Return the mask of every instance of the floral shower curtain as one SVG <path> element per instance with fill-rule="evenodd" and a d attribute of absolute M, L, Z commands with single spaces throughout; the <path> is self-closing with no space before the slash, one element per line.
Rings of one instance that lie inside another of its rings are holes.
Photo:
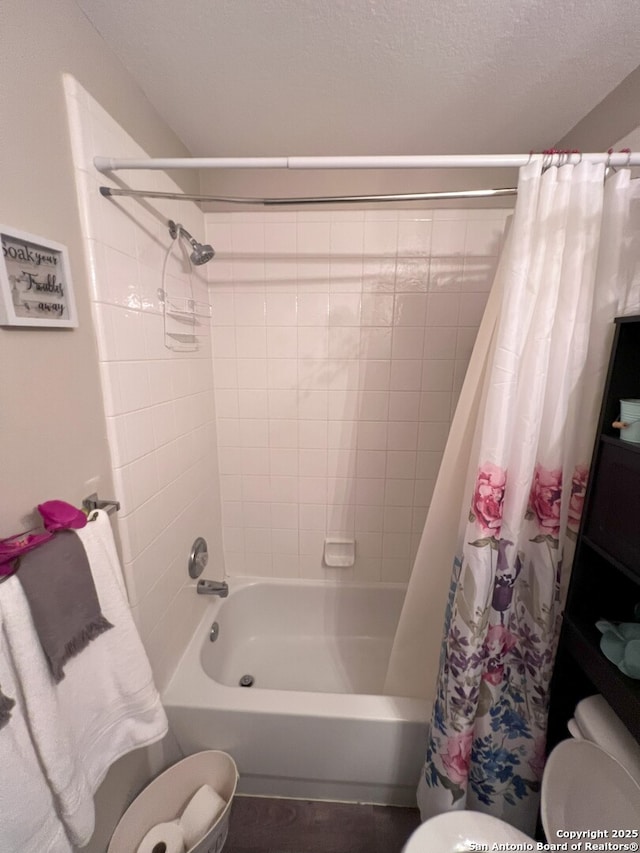
<path fill-rule="evenodd" d="M 451 809 L 469 808 L 494 814 L 530 834 L 534 832 L 544 757 L 548 692 L 574 541 L 579 522 L 614 316 L 619 313 L 624 226 L 629 215 L 629 174 L 619 173 L 604 183 L 604 167 L 585 163 L 542 171 L 539 161 L 522 169 L 511 233 L 501 261 L 502 304 L 487 365 L 469 467 L 465 502 L 445 622 L 445 633 L 425 765 L 417 795 L 423 819 Z"/>

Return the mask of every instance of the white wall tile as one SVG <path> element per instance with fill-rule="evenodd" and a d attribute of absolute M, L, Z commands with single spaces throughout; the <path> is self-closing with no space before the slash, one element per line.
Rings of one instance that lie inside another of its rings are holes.
<path fill-rule="evenodd" d="M 454 327 L 458 325 L 458 317 L 461 300 L 457 293 L 429 293 L 428 300 L 426 320 L 428 327 Z"/>
<path fill-rule="evenodd" d="M 359 532 L 378 532 L 383 529 L 385 513 L 385 508 L 381 505 L 356 505 L 355 510 L 355 529 Z"/>
<path fill-rule="evenodd" d="M 326 359 L 329 354 L 329 331 L 326 325 L 318 327 L 312 327 L 306 326 L 298 328 L 297 333 L 297 351 L 300 358 Z M 291 351 L 295 353 L 295 344 Z"/>
<path fill-rule="evenodd" d="M 451 391 L 453 387 L 455 362 L 453 360 L 437 359 L 424 360 L 423 366 L 422 381 L 422 390 L 427 391 Z"/>
<path fill-rule="evenodd" d="M 355 508 L 354 505 L 333 503 L 329 505 L 328 509 L 327 524 L 327 530 L 330 535 L 352 537 L 354 529 Z"/>
<path fill-rule="evenodd" d="M 424 327 L 427 308 L 427 295 L 422 293 L 401 293 L 395 296 L 394 319 L 394 324 L 400 326 L 415 326 Z"/>
<path fill-rule="evenodd" d="M 358 354 L 361 359 L 387 359 L 391 357 L 392 351 L 392 328 L 376 327 L 378 328 L 363 328 L 360 330 L 359 343 L 359 350 Z"/>
<path fill-rule="evenodd" d="M 458 318 L 458 322 L 461 327 L 470 327 L 477 328 L 480 324 L 486 305 L 488 293 L 468 293 L 461 299 Z"/>
<path fill-rule="evenodd" d="M 266 320 L 266 313 L 265 296 L 263 293 L 241 292 L 234 293 L 235 323 L 242 326 L 257 326 L 264 325 Z"/>
<path fill-rule="evenodd" d="M 341 216 L 340 219 L 331 223 L 331 233 L 330 246 L 332 255 L 343 256 L 362 256 L 364 245 L 364 221 L 348 221 L 347 216 L 348 212 L 344 211 Z M 363 219 L 363 215 L 357 218 Z M 353 213 L 359 213 L 355 211 Z"/>
<path fill-rule="evenodd" d="M 383 256 L 395 257 L 398 251 L 402 249 L 402 243 L 399 237 L 397 221 L 393 220 L 375 221 L 377 220 L 365 220 L 363 240 L 363 251 L 365 256 L 372 256 L 376 258 Z"/>
<path fill-rule="evenodd" d="M 259 326 L 236 326 L 236 353 L 238 358 L 262 358 L 266 357 L 267 351 L 267 344 L 266 329 Z"/>
<path fill-rule="evenodd" d="M 451 418 L 489 290 L 504 222 L 503 211 L 310 211 L 207 216 L 209 240 L 217 227 L 227 255 L 225 275 L 230 288 L 209 268 L 213 302 L 212 350 L 222 479 L 221 492 L 227 504 L 225 519 L 227 566 L 233 572 L 344 579 L 406 580 L 431 496 Z M 358 533 L 356 567 L 349 573 L 336 574 L 322 564 L 322 541 L 327 531 Z M 161 371 L 155 368 L 150 383 L 151 402 L 161 402 Z M 112 314 L 104 319 L 105 336 L 113 342 Z M 115 397 L 110 403 L 113 413 L 123 410 L 124 403 Z M 268 531 L 263 535 L 243 535 L 249 530 Z M 239 506 L 250 507 L 243 519 Z"/>
<path fill-rule="evenodd" d="M 170 673 L 192 628 L 193 618 L 180 619 L 202 603 L 184 604 L 179 593 L 185 582 L 183 571 L 184 557 L 196 534 L 208 536 L 213 563 L 222 574 L 223 556 L 219 541 L 220 519 L 216 459 L 211 447 L 212 431 L 203 427 L 213 419 L 209 340 L 205 335 L 199 351 L 192 357 L 166 349 L 159 290 L 168 235 L 151 214 L 129 199 L 96 203 L 95 182 L 88 181 L 83 171 L 104 141 L 129 156 L 147 156 L 78 83 L 73 129 L 81 129 L 85 147 L 74 146 L 83 230 L 87 241 L 92 300 L 107 415 L 120 417 L 107 423 L 115 481 L 122 507 L 118 522 L 128 587 L 138 611 L 155 672 Z M 184 265 L 174 252 L 167 267 L 167 289 L 189 287 Z M 221 294 L 215 321 L 231 328 L 235 320 L 232 294 Z M 183 209 L 188 228 L 204 233 L 204 216 L 193 204 Z M 175 619 L 187 628 L 164 635 L 156 642 L 156 625 Z M 197 299 L 208 299 L 201 278 L 194 273 L 192 284 Z M 157 186 L 174 191 L 178 188 L 168 178 L 157 175 Z M 206 369 L 192 363 L 206 360 Z M 222 355 L 233 356 L 235 351 L 227 349 Z M 238 399 L 235 380 L 232 393 Z"/>
<path fill-rule="evenodd" d="M 315 222 L 299 221 L 296 228 L 297 248 L 297 252 L 299 256 L 325 256 L 330 252 L 331 230 L 330 222 Z"/>
<path fill-rule="evenodd" d="M 431 218 L 420 219 L 400 220 L 398 224 L 398 254 L 403 255 L 414 256 L 419 255 L 428 257 L 431 253 L 432 225 Z"/>
<path fill-rule="evenodd" d="M 256 358 L 241 358 L 237 360 L 237 387 L 240 389 L 265 389 L 268 387 L 267 378 L 267 364 L 264 359 Z"/>
<path fill-rule="evenodd" d="M 293 358 L 297 357 L 298 336 L 297 328 L 280 326 L 276 327 L 271 326 L 266 329 L 266 355 L 270 358 Z"/>
<path fill-rule="evenodd" d="M 437 220 L 433 222 L 431 242 L 431 254 L 434 256 L 451 256 L 464 254 L 466 237 L 467 223 L 465 220 Z"/>
<path fill-rule="evenodd" d="M 360 327 L 361 298 L 359 294 L 345 293 L 331 293 L 329 299 L 329 326 L 351 326 Z"/>
<path fill-rule="evenodd" d="M 393 294 L 381 293 L 363 293 L 361 297 L 361 320 L 362 326 L 389 326 L 393 323 L 394 300 Z"/>
<path fill-rule="evenodd" d="M 311 530 L 322 531 L 326 531 L 326 503 L 317 504 L 307 503 L 299 505 L 299 527 L 301 531 Z"/>
<path fill-rule="evenodd" d="M 363 422 L 359 425 L 357 433 L 357 448 L 363 450 L 386 450 L 388 425 L 385 421 L 370 421 L 368 422 Z"/>
<path fill-rule="evenodd" d="M 421 359 L 423 356 L 425 337 L 425 331 L 424 327 L 418 326 L 396 326 L 393 330 L 392 346 L 391 355 L 392 359 Z"/>
<path fill-rule="evenodd" d="M 465 243 L 465 256 L 497 256 L 500 250 L 504 231 L 504 218 L 498 218 L 494 220 L 469 220 L 467 229 Z"/>
<path fill-rule="evenodd" d="M 299 523 L 298 518 L 298 504 L 293 502 L 289 503 L 280 503 L 272 502 L 270 505 L 270 523 L 272 528 L 277 529 L 285 529 L 298 530 Z"/>
<path fill-rule="evenodd" d="M 295 293 L 267 293 L 266 298 L 266 321 L 268 326 L 295 326 L 297 321 L 297 298 Z"/>
<path fill-rule="evenodd" d="M 212 290 L 210 296 L 212 311 L 212 322 L 214 326 L 233 326 L 235 322 L 234 297 L 233 293 L 228 293 Z"/>
<path fill-rule="evenodd" d="M 267 257 L 272 256 L 295 256 L 297 249 L 297 239 L 295 218 L 290 222 L 266 222 L 264 226 L 265 254 Z"/>
<path fill-rule="evenodd" d="M 421 384 L 423 368 L 423 364 L 422 360 L 403 359 L 393 361 L 391 365 L 390 384 L 391 391 L 416 391 L 421 388 Z"/>
<path fill-rule="evenodd" d="M 397 262 L 395 280 L 395 289 L 396 293 L 407 292 L 425 292 L 429 289 L 430 271 L 430 264 L 429 260 L 425 258 L 399 257 Z"/>

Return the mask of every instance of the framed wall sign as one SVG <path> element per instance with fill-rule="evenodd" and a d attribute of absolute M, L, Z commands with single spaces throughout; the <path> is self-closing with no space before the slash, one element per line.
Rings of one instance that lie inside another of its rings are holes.
<path fill-rule="evenodd" d="M 2 258 L 0 262 L 0 325 L 9 326 L 54 327 L 77 327 L 78 323 L 67 250 L 65 246 L 45 238 L 0 225 L 0 240 L 2 248 Z"/>

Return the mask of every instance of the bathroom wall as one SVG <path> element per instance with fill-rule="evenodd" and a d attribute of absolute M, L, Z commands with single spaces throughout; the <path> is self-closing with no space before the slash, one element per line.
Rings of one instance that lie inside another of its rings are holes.
<path fill-rule="evenodd" d="M 100 152 L 116 152 L 123 157 L 149 156 L 74 79 L 66 75 L 65 80 L 79 205 L 86 240 L 85 250 L 115 491 L 121 507 L 118 517 L 124 571 L 130 601 L 160 689 L 172 671 L 204 605 L 186 571 L 192 542 L 198 535 L 207 538 L 211 556 L 208 576 L 223 576 L 220 524 L 209 317 L 195 318 L 199 325 L 181 324 L 169 317 L 165 324 L 163 290 L 179 310 L 188 309 L 192 298 L 205 309 L 209 297 L 202 268 L 192 267 L 181 243 L 172 244 L 167 225 L 169 217 L 178 219 L 194 234 L 204 233 L 203 215 L 193 203 L 162 202 L 151 204 L 130 198 L 106 199 L 99 194 L 99 184 L 114 185 L 94 170 L 93 157 Z M 180 188 L 163 173 L 135 177 L 144 188 L 180 192 Z"/>
<path fill-rule="evenodd" d="M 113 493 L 86 276 L 82 260 L 82 238 L 76 202 L 61 75 L 64 69 L 75 73 L 151 152 L 180 156 L 186 152 L 72 0 L 59 0 L 54 4 L 36 0 L 3 0 L 0 42 L 2 69 L 0 76 L 0 178 L 0 223 L 61 242 L 68 247 L 80 325 L 75 330 L 0 328 L 0 383 L 3 401 L 0 422 L 0 465 L 3 487 L 0 502 L 0 536 L 8 536 L 36 524 L 35 505 L 47 499 L 62 498 L 77 504 L 96 487 L 107 496 Z"/>
<path fill-rule="evenodd" d="M 0 328 L 0 386 L 2 390 L 2 412 L 0 416 L 0 469 L 3 475 L 0 502 L 0 537 L 8 536 L 35 524 L 34 506 L 46 499 L 61 498 L 76 504 L 95 488 L 106 498 L 116 494 L 112 477 L 94 326 L 91 313 L 89 278 L 83 257 L 84 237 L 78 208 L 62 74 L 70 71 L 153 156 L 185 156 L 188 152 L 153 109 L 137 85 L 72 0 L 3 0 L 0 31 L 1 72 L 0 77 L 0 177 L 0 223 L 62 242 L 68 249 L 79 319 L 77 330 Z M 167 741 L 150 749 L 134 751 L 114 765 L 96 796 L 97 830 L 85 853 L 103 853 L 115 824 L 129 801 L 161 768 L 176 757 Z M 184 189 L 197 190 L 197 176 L 184 173 L 180 178 Z"/>
<path fill-rule="evenodd" d="M 302 212 L 207 213 L 207 239 L 217 248 L 216 258 L 208 268 L 213 314 L 212 336 L 225 563 L 228 574 L 406 582 L 424 523 L 449 426 L 493 276 L 507 210 L 360 210 L 324 211 L 317 208 Z M 356 562 L 352 568 L 331 569 L 322 564 L 324 534 L 356 540 Z"/>

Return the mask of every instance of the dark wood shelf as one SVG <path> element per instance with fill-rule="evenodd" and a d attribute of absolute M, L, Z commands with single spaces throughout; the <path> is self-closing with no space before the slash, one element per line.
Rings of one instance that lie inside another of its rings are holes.
<path fill-rule="evenodd" d="M 636 739 L 640 743 L 640 681 L 625 676 L 600 650 L 601 634 L 594 625 L 600 618 L 614 621 L 633 621 L 635 603 L 640 600 L 640 443 L 623 441 L 611 424 L 619 418 L 621 399 L 640 397 L 640 316 L 616 318 L 614 337 L 597 428 L 584 504 L 583 518 L 578 537 L 558 651 L 551 688 L 548 739 L 548 750 L 568 735 L 566 725 L 580 700 L 596 692 L 601 694 Z"/>
<path fill-rule="evenodd" d="M 594 542 L 587 536 L 584 535 L 581 538 L 581 542 L 598 554 L 609 563 L 612 567 L 626 575 L 631 580 L 640 584 L 640 574 L 612 556 L 603 548 Z M 637 594 L 640 602 L 640 587 Z"/>
<path fill-rule="evenodd" d="M 637 740 L 640 740 L 640 681 L 627 677 L 612 663 L 607 659 L 600 649 L 600 633 L 594 626 L 579 624 L 565 613 L 563 635 L 566 648 L 595 687 L 606 699 Z"/>
<path fill-rule="evenodd" d="M 603 443 L 617 446 L 631 453 L 640 453 L 640 443 L 624 441 L 618 436 L 613 435 L 601 434 L 600 439 Z"/>

